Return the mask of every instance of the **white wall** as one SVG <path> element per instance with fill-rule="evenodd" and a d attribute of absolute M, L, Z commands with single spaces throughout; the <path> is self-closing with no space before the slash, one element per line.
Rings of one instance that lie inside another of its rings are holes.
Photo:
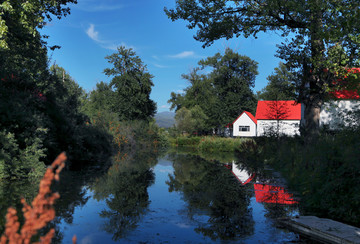
<path fill-rule="evenodd" d="M 321 109 L 320 114 L 320 126 L 325 126 L 323 125 L 329 126 L 330 129 L 337 129 L 342 126 L 350 126 L 359 125 L 359 121 L 350 113 L 360 109 L 360 101 L 348 100 L 341 100 L 337 101 L 325 102 Z"/>
<path fill-rule="evenodd" d="M 281 135 L 287 135 L 289 136 L 300 135 L 300 130 L 299 132 L 300 126 L 300 120 L 278 120 L 280 121 L 274 120 L 257 120 L 257 135 L 260 136 Z M 279 129 L 278 126 L 278 121 L 279 123 Z"/>
<path fill-rule="evenodd" d="M 250 137 L 255 137 L 256 135 L 256 125 L 254 121 L 250 119 L 250 117 L 245 113 L 243 113 L 233 124 L 233 136 Z M 243 131 L 239 131 L 239 126 L 250 126 L 250 131 L 245 132 Z"/>

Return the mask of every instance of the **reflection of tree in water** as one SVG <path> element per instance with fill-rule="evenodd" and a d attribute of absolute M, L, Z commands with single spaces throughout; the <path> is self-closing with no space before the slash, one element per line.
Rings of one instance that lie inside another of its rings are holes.
<path fill-rule="evenodd" d="M 187 155 L 172 155 L 172 159 L 174 163 L 174 175 L 169 175 L 169 180 L 167 183 L 169 186 L 169 191 L 182 191 L 184 200 L 188 203 L 188 215 L 193 220 L 199 212 L 203 212 L 210 217 L 208 223 L 199 225 L 195 230 L 200 233 L 213 239 L 228 240 L 251 235 L 254 230 L 254 222 L 249 208 L 250 194 L 246 187 L 242 187 L 228 171 L 225 167 L 206 161 L 198 157 Z"/>
<path fill-rule="evenodd" d="M 126 235 L 130 231 L 136 228 L 138 223 L 147 210 L 150 202 L 147 188 L 154 183 L 155 176 L 150 167 L 157 163 L 157 157 L 148 152 L 146 156 L 140 152 L 135 155 L 126 157 L 121 161 L 115 162 L 104 176 L 98 178 L 93 187 L 94 193 L 94 198 L 98 200 L 106 200 L 108 208 L 100 213 L 100 216 L 108 220 L 103 227 L 107 232 L 113 234 L 113 240 L 118 240 Z"/>
<path fill-rule="evenodd" d="M 86 190 L 83 186 L 88 184 L 91 179 L 88 174 L 86 177 L 84 174 L 85 170 L 81 172 L 67 171 L 63 171 L 60 176 L 60 182 L 53 183 L 53 191 L 59 192 L 61 197 L 55 202 L 56 217 L 48 226 L 40 231 L 39 235 L 47 233 L 50 228 L 55 228 L 55 235 L 51 242 L 54 243 L 71 242 L 71 240 L 63 240 L 63 233 L 61 233 L 59 225 L 62 220 L 69 224 L 71 224 L 73 220 L 73 215 L 74 211 L 77 206 L 82 206 L 87 202 L 88 198 L 86 195 Z M 29 182 L 27 179 L 22 181 L 3 181 L 0 185 L 0 214 L 1 218 L 0 225 L 0 234 L 3 232 L 5 223 L 5 216 L 8 206 L 15 206 L 19 214 L 21 213 L 22 205 L 20 202 L 20 198 L 24 197 L 28 204 L 32 202 L 33 198 L 38 194 L 39 182 Z M 22 213 L 20 217 L 23 218 Z M 88 169 L 86 173 L 89 173 Z"/>
<path fill-rule="evenodd" d="M 94 178 L 94 174 L 99 174 L 100 172 L 94 168 L 89 167 L 81 171 L 66 171 L 60 175 L 60 182 L 55 183 L 54 191 L 58 191 L 60 194 L 60 198 L 56 201 L 55 205 L 56 215 L 55 219 L 51 223 L 51 228 L 55 228 L 56 233 L 54 239 L 53 237 L 52 243 L 56 243 L 71 242 L 71 240 L 63 240 L 63 233 L 61 233 L 59 228 L 62 221 L 68 224 L 72 224 L 74 212 L 76 207 L 80 206 L 84 206 L 90 198 L 87 193 L 87 188 L 83 186 L 88 186 Z"/>
<path fill-rule="evenodd" d="M 289 217 L 294 213 L 298 211 L 299 204 L 293 198 L 292 194 L 290 194 L 282 187 L 277 185 L 280 179 L 277 177 L 275 177 L 273 171 L 269 170 L 269 168 L 265 169 L 266 165 L 265 161 L 259 154 L 257 146 L 254 142 L 250 141 L 243 143 L 241 150 L 237 152 L 236 157 L 237 155 L 236 167 L 240 170 L 244 170 L 255 176 L 250 183 L 261 182 L 265 184 L 256 184 L 258 185 L 262 185 L 263 194 L 259 197 L 264 207 L 267 211 L 264 215 L 269 218 L 274 219 L 282 217 Z M 286 182 L 282 182 L 282 186 L 283 184 Z"/>
<path fill-rule="evenodd" d="M 7 208 L 11 206 L 16 208 L 18 212 L 21 212 L 22 206 L 20 202 L 20 198 L 24 198 L 29 204 L 37 194 L 39 181 L 31 182 L 27 180 L 21 181 L 18 180 L 14 181 L 4 181 L 6 180 L 0 182 L 0 237 L 5 229 L 6 218 L 5 217 L 7 212 Z M 22 223 L 22 214 L 20 220 Z"/>
<path fill-rule="evenodd" d="M 298 205 L 294 204 L 295 205 L 278 204 L 268 203 L 263 203 L 263 205 L 266 210 L 265 216 L 269 218 L 274 219 L 289 217 L 290 213 L 293 213 L 297 211 L 298 209 Z"/>

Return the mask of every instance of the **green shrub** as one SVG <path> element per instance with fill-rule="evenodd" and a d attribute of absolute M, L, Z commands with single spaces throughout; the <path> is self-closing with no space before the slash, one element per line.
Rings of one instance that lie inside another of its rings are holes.
<path fill-rule="evenodd" d="M 176 147 L 191 147 L 195 148 L 201 152 L 234 152 L 236 148 L 239 148 L 242 144 L 242 143 L 252 139 L 232 138 L 227 138 L 212 136 L 202 137 L 182 136 L 177 137 L 169 139 L 171 146 Z"/>
<path fill-rule="evenodd" d="M 34 139 L 29 139 L 25 140 L 25 148 L 21 149 L 18 144 L 16 139 L 13 133 L 8 132 L 4 130 L 0 132 L 0 145 L 2 146 L 0 150 L 0 179 L 15 179 L 24 178 L 35 179 L 41 177 L 45 171 L 45 167 L 44 163 L 39 160 L 45 156 L 45 149 L 42 148 L 41 139 L 42 135 L 46 134 L 46 130 L 42 129 L 37 129 L 37 133 L 38 134 L 34 135 Z"/>
<path fill-rule="evenodd" d="M 211 137 L 204 137 L 200 142 L 199 146 L 199 150 L 203 152 L 234 152 L 236 148 L 238 148 L 244 141 L 244 139 L 238 138 L 231 138 Z"/>
<path fill-rule="evenodd" d="M 172 143 L 175 143 L 176 146 L 193 146 L 197 147 L 198 146 L 201 139 L 201 137 L 194 137 L 180 136 L 176 138 L 175 139 Z"/>

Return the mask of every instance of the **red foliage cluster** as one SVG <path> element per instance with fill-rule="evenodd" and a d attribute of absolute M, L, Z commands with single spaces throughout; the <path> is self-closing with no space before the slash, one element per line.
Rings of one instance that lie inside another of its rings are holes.
<path fill-rule="evenodd" d="M 110 130 L 114 135 L 114 141 L 116 145 L 120 148 L 123 145 L 125 145 L 129 143 L 128 140 L 129 140 L 127 136 L 126 135 L 122 135 L 122 133 L 121 129 L 122 129 L 120 125 L 113 125 L 113 122 L 110 122 L 109 124 Z"/>
<path fill-rule="evenodd" d="M 10 81 L 18 78 L 13 74 L 9 75 L 11 76 L 6 76 L 0 79 L 1 81 L 5 82 Z"/>
<path fill-rule="evenodd" d="M 123 161 L 128 157 L 127 153 L 124 153 L 124 154 L 119 151 L 118 151 L 114 158 L 115 162 L 119 162 Z"/>
<path fill-rule="evenodd" d="M 43 102 L 45 102 L 47 99 L 47 97 L 42 93 L 36 89 L 32 91 L 33 95 L 38 99 Z"/>
<path fill-rule="evenodd" d="M 51 193 L 51 185 L 53 180 L 59 180 L 59 174 L 65 165 L 66 157 L 65 153 L 61 153 L 47 170 L 43 178 L 40 182 L 39 192 L 33 201 L 31 205 L 28 205 L 24 199 L 21 200 L 23 207 L 22 211 L 23 211 L 25 222 L 19 231 L 20 224 L 17 215 L 17 211 L 13 208 L 9 206 L 6 218 L 7 222 L 5 227 L 5 231 L 0 240 L 0 244 L 11 243 L 30 243 L 32 237 L 36 234 L 38 230 L 46 226 L 46 224 L 55 218 L 55 211 L 53 207 L 55 200 L 61 196 L 57 193 Z M 51 229 L 46 235 L 40 238 L 40 243 L 51 243 L 52 236 L 54 236 L 55 230 Z M 72 239 L 76 242 L 76 236 Z"/>

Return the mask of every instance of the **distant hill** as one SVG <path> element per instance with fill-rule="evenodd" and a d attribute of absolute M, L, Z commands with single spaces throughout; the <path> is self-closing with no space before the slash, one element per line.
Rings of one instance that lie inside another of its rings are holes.
<path fill-rule="evenodd" d="M 159 127 L 167 128 L 172 127 L 175 123 L 175 118 L 174 120 L 175 114 L 174 112 L 160 112 L 155 115 L 156 124 L 157 123 Z"/>

